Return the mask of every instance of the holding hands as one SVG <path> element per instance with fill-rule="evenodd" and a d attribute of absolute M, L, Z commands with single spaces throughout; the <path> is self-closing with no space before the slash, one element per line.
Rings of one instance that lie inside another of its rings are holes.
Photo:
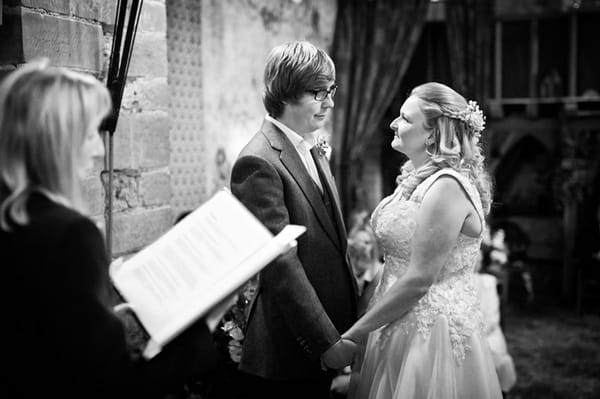
<path fill-rule="evenodd" d="M 341 369 L 351 364 L 355 353 L 357 352 L 357 344 L 349 339 L 342 338 L 321 355 L 321 364 L 324 370 L 327 368 L 334 369 Z"/>

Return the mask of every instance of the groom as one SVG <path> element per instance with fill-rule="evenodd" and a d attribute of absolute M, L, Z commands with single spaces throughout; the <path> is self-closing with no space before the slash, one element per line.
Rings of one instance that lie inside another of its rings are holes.
<path fill-rule="evenodd" d="M 275 47 L 268 56 L 264 74 L 264 103 L 267 113 L 260 129 L 241 152 L 233 167 L 231 179 L 231 190 L 275 235 L 289 223 L 307 226 L 307 231 L 298 240 L 298 246 L 278 258 L 261 272 L 257 295 L 251 307 L 239 370 L 245 374 L 245 392 L 253 398 L 277 397 L 286 398 L 327 398 L 334 370 L 348 364 L 354 350 L 354 343 L 341 339 L 339 331 L 344 331 L 352 325 L 357 315 L 356 286 L 347 254 L 347 239 L 336 188 L 323 149 L 316 147 L 316 131 L 324 126 L 325 120 L 334 105 L 335 85 L 335 67 L 330 57 L 321 49 L 307 42 L 292 42 Z"/>

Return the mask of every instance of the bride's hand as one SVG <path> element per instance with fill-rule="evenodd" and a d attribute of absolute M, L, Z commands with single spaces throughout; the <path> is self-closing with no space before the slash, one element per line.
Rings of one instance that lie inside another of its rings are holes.
<path fill-rule="evenodd" d="M 334 369 L 341 369 L 351 364 L 355 354 L 357 351 L 357 345 L 352 341 L 342 338 L 321 356 L 321 363 L 325 371 L 327 368 Z"/>
<path fill-rule="evenodd" d="M 355 344 L 356 345 L 361 345 L 365 343 L 367 336 L 368 338 L 368 333 L 366 334 L 362 334 L 355 330 L 353 332 L 352 328 L 342 334 L 342 339 L 349 341 Z"/>

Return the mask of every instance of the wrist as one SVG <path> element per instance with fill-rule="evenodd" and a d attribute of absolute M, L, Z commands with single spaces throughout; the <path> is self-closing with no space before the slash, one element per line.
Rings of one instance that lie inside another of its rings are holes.
<path fill-rule="evenodd" d="M 340 336 L 338 340 L 336 341 L 331 345 L 330 345 L 324 353 L 325 354 L 329 352 L 334 348 L 342 343 L 343 340 L 344 339 Z"/>
<path fill-rule="evenodd" d="M 358 328 L 353 327 L 345 333 L 343 334 L 342 338 L 345 339 L 349 340 L 355 343 L 359 343 L 365 340 L 368 335 L 368 331 L 364 331 Z"/>

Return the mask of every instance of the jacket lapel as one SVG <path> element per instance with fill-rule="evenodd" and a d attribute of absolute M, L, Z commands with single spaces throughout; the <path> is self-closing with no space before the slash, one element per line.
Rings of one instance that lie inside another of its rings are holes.
<path fill-rule="evenodd" d="M 311 152 L 316 165 L 324 187 L 328 192 L 334 203 L 334 212 L 335 220 L 342 248 L 345 252 L 347 245 L 347 234 L 342 215 L 339 196 L 335 183 L 335 180 L 331 172 L 329 164 L 325 157 L 320 155 L 314 146 Z"/>
<path fill-rule="evenodd" d="M 319 155 L 318 150 L 313 147 L 311 154 L 317 166 L 318 171 L 325 189 L 327 190 L 334 203 L 334 214 L 338 231 L 341 246 L 346 258 L 346 266 L 354 289 L 355 297 L 358 298 L 358 287 L 352 267 L 352 263 L 347 250 L 347 245 L 348 243 L 346 230 L 342 215 L 340 201 L 333 175 L 332 175 L 328 160 L 323 156 Z"/>
<path fill-rule="evenodd" d="M 317 217 L 319 222 L 333 243 L 343 252 L 345 249 L 340 246 L 340 242 L 337 236 L 336 229 L 333 222 L 329 216 L 326 209 L 320 192 L 316 185 L 308 173 L 299 155 L 293 145 L 281 130 L 265 119 L 263 123 L 261 130 L 273 148 L 280 151 L 280 160 L 296 181 Z"/>

